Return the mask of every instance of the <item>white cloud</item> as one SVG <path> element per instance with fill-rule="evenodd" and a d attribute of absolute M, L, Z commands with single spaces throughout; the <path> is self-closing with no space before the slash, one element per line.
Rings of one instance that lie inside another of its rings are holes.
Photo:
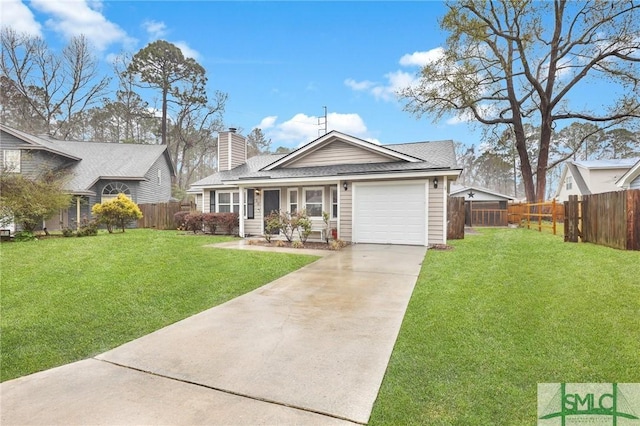
<path fill-rule="evenodd" d="M 444 50 L 441 46 L 427 51 L 418 51 L 411 54 L 406 54 L 402 56 L 399 62 L 401 66 L 416 66 L 423 67 L 427 64 L 438 60 L 444 56 Z"/>
<path fill-rule="evenodd" d="M 176 46 L 181 50 L 183 55 L 188 58 L 192 58 L 196 60 L 198 60 L 201 56 L 199 52 L 194 49 L 191 48 L 186 42 L 182 41 L 177 41 L 173 42 L 170 42 Z"/>
<path fill-rule="evenodd" d="M 264 131 L 264 130 L 269 129 L 273 127 L 277 119 L 277 116 L 270 116 L 263 118 L 260 123 L 253 128 L 259 128 Z"/>
<path fill-rule="evenodd" d="M 418 74 L 414 71 L 408 71 L 400 69 L 384 74 L 384 82 L 376 82 L 368 80 L 358 81 L 352 78 L 348 78 L 343 81 L 345 85 L 355 91 L 363 92 L 367 92 L 374 96 L 376 99 L 391 102 L 397 101 L 399 92 L 408 87 L 418 84 L 419 80 Z M 418 52 L 403 55 L 399 60 L 399 64 L 403 67 L 411 67 L 409 68 L 421 67 L 442 58 L 444 54 L 444 50 L 441 46 L 428 51 Z"/>
<path fill-rule="evenodd" d="M 397 93 L 404 88 L 414 84 L 418 81 L 416 75 L 400 70 L 388 73 L 384 76 L 386 80 L 384 83 L 377 83 L 366 80 L 361 82 L 358 82 L 352 79 L 346 79 L 344 84 L 356 91 L 362 91 L 370 93 L 377 99 L 391 102 L 397 100 Z"/>
<path fill-rule="evenodd" d="M 9 27 L 19 33 L 25 33 L 36 36 L 41 36 L 41 25 L 36 20 L 31 10 L 20 0 L 2 0 L 0 3 L 0 10 L 2 17 L 0 21 L 0 27 L 4 28 Z"/>
<path fill-rule="evenodd" d="M 152 20 L 145 20 L 142 24 L 143 29 L 148 33 L 150 39 L 158 39 L 164 36 L 167 32 L 167 27 L 165 23 L 160 21 L 160 22 Z"/>
<path fill-rule="evenodd" d="M 110 21 L 101 13 L 102 7 L 102 1 L 96 1 L 77 0 L 65 1 L 42 0 L 32 0 L 30 4 L 39 11 L 51 16 L 46 22 L 46 26 L 68 38 L 80 35 L 84 35 L 92 44 L 96 48 L 101 51 L 106 49 L 110 45 L 116 43 L 131 43 L 131 39 L 127 35 L 118 25 Z"/>
<path fill-rule="evenodd" d="M 256 126 L 263 130 L 267 138 L 271 139 L 275 146 L 284 145 L 282 146 L 297 147 L 306 144 L 318 138 L 323 127 L 319 125 L 319 117 L 315 116 L 308 116 L 302 113 L 298 113 L 288 120 L 281 123 L 277 123 L 277 116 L 269 116 L 262 119 L 260 124 Z M 357 137 L 376 143 L 380 142 L 370 136 L 368 130 L 363 120 L 358 114 L 352 113 L 343 114 L 339 113 L 329 113 L 327 116 L 327 131 L 336 130 Z"/>
<path fill-rule="evenodd" d="M 359 82 L 353 79 L 349 78 L 344 81 L 345 85 L 351 88 L 356 91 L 364 91 L 368 90 L 373 87 L 376 86 L 376 83 L 367 80 Z"/>

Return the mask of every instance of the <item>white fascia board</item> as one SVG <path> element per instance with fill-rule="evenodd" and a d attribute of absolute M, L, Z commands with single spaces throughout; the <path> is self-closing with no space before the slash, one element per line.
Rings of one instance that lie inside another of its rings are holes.
<path fill-rule="evenodd" d="M 347 175 L 339 175 L 316 177 L 290 178 L 274 179 L 237 180 L 223 182 L 227 185 L 248 187 L 253 186 L 265 186 L 270 185 L 274 186 L 291 184 L 314 183 L 333 183 L 337 181 L 385 180 L 392 179 L 423 178 L 437 176 L 458 177 L 462 171 L 458 169 L 452 170 L 434 170 L 418 172 L 398 173 L 355 174 Z"/>

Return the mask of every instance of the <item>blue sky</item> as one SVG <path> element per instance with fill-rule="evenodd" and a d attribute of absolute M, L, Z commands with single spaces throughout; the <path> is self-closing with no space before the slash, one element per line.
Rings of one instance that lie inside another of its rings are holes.
<path fill-rule="evenodd" d="M 85 34 L 93 44 L 106 72 L 110 72 L 109 59 L 123 50 L 135 53 L 151 41 L 163 39 L 178 45 L 187 56 L 194 57 L 208 71 L 209 91 L 219 90 L 230 94 L 224 118 L 226 126 L 242 128 L 245 134 L 260 126 L 275 146 L 295 147 L 318 137 L 318 117 L 323 114 L 323 105 L 328 109 L 328 128 L 384 144 L 428 140 L 452 139 L 471 145 L 481 143 L 481 131 L 455 119 L 445 119 L 435 124 L 427 117 L 417 118 L 404 111 L 394 92 L 414 80 L 421 66 L 444 46 L 445 36 L 439 29 L 437 20 L 446 12 L 443 3 L 434 1 L 390 2 L 377 1 L 337 2 L 230 2 L 208 1 L 0 0 L 3 25 L 11 25 L 17 30 L 43 36 L 51 46 L 60 46 L 70 37 L 79 33 Z"/>
<path fill-rule="evenodd" d="M 445 12 L 441 2 L 229 2 L 207 1 L 111 1 L 1 0 L 2 22 L 22 31 L 43 36 L 54 48 L 75 34 L 84 33 L 93 44 L 107 71 L 109 58 L 123 50 L 135 53 L 151 41 L 165 39 L 181 47 L 184 53 L 197 59 L 207 70 L 210 90 L 220 90 L 230 95 L 224 117 L 226 126 L 241 127 L 247 134 L 253 127 L 261 127 L 274 144 L 293 147 L 318 137 L 318 117 L 328 110 L 328 127 L 367 139 L 387 143 L 427 140 L 454 139 L 470 144 L 478 143 L 479 133 L 473 132 L 464 124 L 434 124 L 427 118 L 418 119 L 403 111 L 402 104 L 394 97 L 394 90 L 414 78 L 419 70 L 420 56 L 413 54 L 436 49 L 444 43 L 444 36 L 438 29 L 437 18 Z"/>

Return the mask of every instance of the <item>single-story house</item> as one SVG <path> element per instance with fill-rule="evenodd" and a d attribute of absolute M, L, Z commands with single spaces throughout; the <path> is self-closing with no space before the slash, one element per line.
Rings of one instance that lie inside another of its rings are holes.
<path fill-rule="evenodd" d="M 366 243 L 425 245 L 446 243 L 448 186 L 459 176 L 461 169 L 457 169 L 453 141 L 442 141 L 379 145 L 336 131 L 332 131 L 287 154 L 257 156 L 246 159 L 246 139 L 232 129 L 219 133 L 218 148 L 219 172 L 192 184 L 188 192 L 195 195 L 199 210 L 203 212 L 240 212 L 239 231 L 241 236 L 264 235 L 265 229 L 264 218 L 274 211 L 295 212 L 304 208 L 312 221 L 314 230 L 319 231 L 323 228 L 322 212 L 329 214 L 331 228 L 337 230 L 337 237 L 347 242 Z M 323 238 L 316 233 L 312 237 Z"/>
<path fill-rule="evenodd" d="M 78 226 L 82 218 L 91 219 L 91 207 L 114 197 L 123 192 L 138 204 L 167 202 L 171 200 L 172 179 L 175 174 L 166 145 L 149 145 L 57 140 L 46 136 L 35 136 L 4 125 L 0 125 L 0 159 L 4 173 L 20 173 L 32 179 L 47 171 L 59 172 L 65 175 L 64 190 L 75 197 L 71 206 L 42 225 L 51 230 Z"/>
<path fill-rule="evenodd" d="M 556 193 L 554 198 L 558 201 L 563 202 L 568 200 L 569 195 L 585 195 L 616 191 L 620 190 L 622 187 L 617 184 L 620 180 L 640 159 L 640 158 L 630 158 L 628 159 L 614 159 L 579 161 L 567 161 L 563 170 Z"/>
<path fill-rule="evenodd" d="M 465 226 L 508 226 L 507 208 L 508 202 L 513 201 L 513 197 L 506 195 L 484 188 L 476 186 L 457 186 L 455 185 L 451 187 L 450 197 L 463 197 L 465 200 Z"/>
<path fill-rule="evenodd" d="M 616 181 L 616 186 L 622 189 L 640 189 L 640 158 L 629 170 Z"/>

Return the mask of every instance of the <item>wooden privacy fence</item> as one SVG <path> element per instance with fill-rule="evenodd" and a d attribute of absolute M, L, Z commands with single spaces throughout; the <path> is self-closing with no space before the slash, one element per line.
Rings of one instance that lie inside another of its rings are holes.
<path fill-rule="evenodd" d="M 640 250 L 640 190 L 627 190 L 599 194 L 585 195 L 580 201 L 577 196 L 570 196 L 565 205 L 567 216 L 565 223 L 565 241 L 577 242 L 580 237 L 582 241 L 625 250 Z"/>
<path fill-rule="evenodd" d="M 448 197 L 447 214 L 447 239 L 464 239 L 465 215 L 465 199 L 462 197 Z"/>
<path fill-rule="evenodd" d="M 469 223 L 473 226 L 508 226 L 508 209 L 475 209 L 471 208 L 469 211 L 470 215 L 470 219 Z"/>
<path fill-rule="evenodd" d="M 195 209 L 195 203 L 168 202 L 168 203 L 139 204 L 138 206 L 144 216 L 137 222 L 137 228 L 154 228 L 160 230 L 165 230 L 176 229 L 174 218 L 175 213 L 185 210 L 190 211 Z"/>
<path fill-rule="evenodd" d="M 557 232 L 557 222 L 564 223 L 565 209 L 564 205 L 553 200 L 548 202 L 530 203 L 516 203 L 508 205 L 508 219 L 509 223 L 521 225 L 526 224 L 527 228 L 531 229 L 532 224 L 536 228 L 541 232 L 543 228 L 550 228 L 555 236 Z"/>

